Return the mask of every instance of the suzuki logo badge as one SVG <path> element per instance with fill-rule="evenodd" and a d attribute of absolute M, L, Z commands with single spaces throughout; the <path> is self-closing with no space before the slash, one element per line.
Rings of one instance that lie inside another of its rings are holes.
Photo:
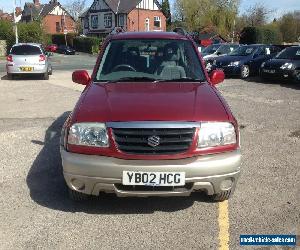
<path fill-rule="evenodd" d="M 160 137 L 156 136 L 149 136 L 147 142 L 148 140 L 148 145 L 152 147 L 155 147 L 159 145 L 160 143 Z"/>

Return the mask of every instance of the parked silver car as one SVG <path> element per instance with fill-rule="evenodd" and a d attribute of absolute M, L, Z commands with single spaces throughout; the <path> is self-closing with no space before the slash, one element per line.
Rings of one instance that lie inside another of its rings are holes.
<path fill-rule="evenodd" d="M 48 59 L 48 54 L 40 44 L 30 43 L 21 43 L 13 45 L 7 58 L 7 62 L 6 67 L 7 71 L 7 75 L 9 79 L 13 79 L 15 75 L 34 74 L 39 74 L 44 80 L 48 80 L 50 75 L 52 74 L 52 68 L 51 64 Z"/>

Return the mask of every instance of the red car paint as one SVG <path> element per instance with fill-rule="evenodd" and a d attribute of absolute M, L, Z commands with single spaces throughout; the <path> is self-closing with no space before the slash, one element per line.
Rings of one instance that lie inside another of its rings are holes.
<path fill-rule="evenodd" d="M 56 52 L 56 51 L 58 47 L 56 44 L 54 44 L 46 46 L 45 50 L 46 48 L 46 51 L 51 52 Z"/>
<path fill-rule="evenodd" d="M 86 75 L 86 72 L 78 71 L 73 73 L 73 80 L 81 84 L 88 83 L 80 98 L 72 114 L 65 124 L 67 132 L 73 123 L 88 122 L 107 122 L 130 121 L 197 121 L 201 122 L 210 121 L 222 121 L 231 122 L 235 127 L 238 138 L 238 125 L 228 106 L 217 90 L 214 85 L 225 79 L 222 72 L 212 72 L 210 79 L 205 70 L 206 81 L 202 83 L 193 83 L 189 82 L 183 83 L 166 83 L 162 84 L 148 83 L 138 83 L 130 82 L 98 84 L 91 82 L 95 75 L 103 54 L 104 49 L 111 40 L 120 39 L 175 39 L 192 40 L 188 37 L 173 33 L 160 32 L 154 33 L 149 32 L 145 33 L 122 33 L 108 37 L 103 46 L 99 56 L 91 78 Z M 192 157 L 198 155 L 212 154 L 236 150 L 239 144 L 239 137 L 236 144 L 203 149 L 197 149 L 197 141 L 198 129 L 196 131 L 192 145 L 188 151 L 180 154 L 164 155 L 139 155 L 127 154 L 118 150 L 113 137 L 112 130 L 108 129 L 110 141 L 110 147 L 106 148 L 91 147 L 74 145 L 66 145 L 68 151 L 76 153 L 95 155 L 102 155 L 125 159 L 176 159 Z M 194 49 L 202 63 L 203 68 L 203 62 L 200 54 L 195 44 L 193 43 Z"/>

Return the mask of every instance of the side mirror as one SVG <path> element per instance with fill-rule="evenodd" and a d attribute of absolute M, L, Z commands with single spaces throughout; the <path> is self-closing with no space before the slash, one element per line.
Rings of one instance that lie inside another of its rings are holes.
<path fill-rule="evenodd" d="M 79 84 L 84 85 L 90 84 L 89 83 L 91 79 L 87 71 L 85 70 L 76 70 L 78 71 L 74 71 L 72 75 L 72 81 Z"/>
<path fill-rule="evenodd" d="M 216 85 L 224 81 L 225 77 L 225 75 L 223 71 L 221 70 L 215 70 L 211 72 L 210 76 L 210 80 L 212 84 L 212 85 Z"/>

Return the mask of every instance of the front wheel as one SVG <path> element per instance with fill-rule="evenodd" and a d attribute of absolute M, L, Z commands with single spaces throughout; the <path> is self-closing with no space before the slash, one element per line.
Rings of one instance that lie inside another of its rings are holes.
<path fill-rule="evenodd" d="M 250 69 L 248 65 L 243 65 L 241 68 L 241 78 L 244 79 L 248 78 L 250 75 Z"/>
<path fill-rule="evenodd" d="M 224 201 L 229 199 L 233 194 L 233 190 L 226 190 L 228 191 L 223 191 L 219 193 L 212 195 L 211 198 L 213 201 L 218 202 Z"/>

